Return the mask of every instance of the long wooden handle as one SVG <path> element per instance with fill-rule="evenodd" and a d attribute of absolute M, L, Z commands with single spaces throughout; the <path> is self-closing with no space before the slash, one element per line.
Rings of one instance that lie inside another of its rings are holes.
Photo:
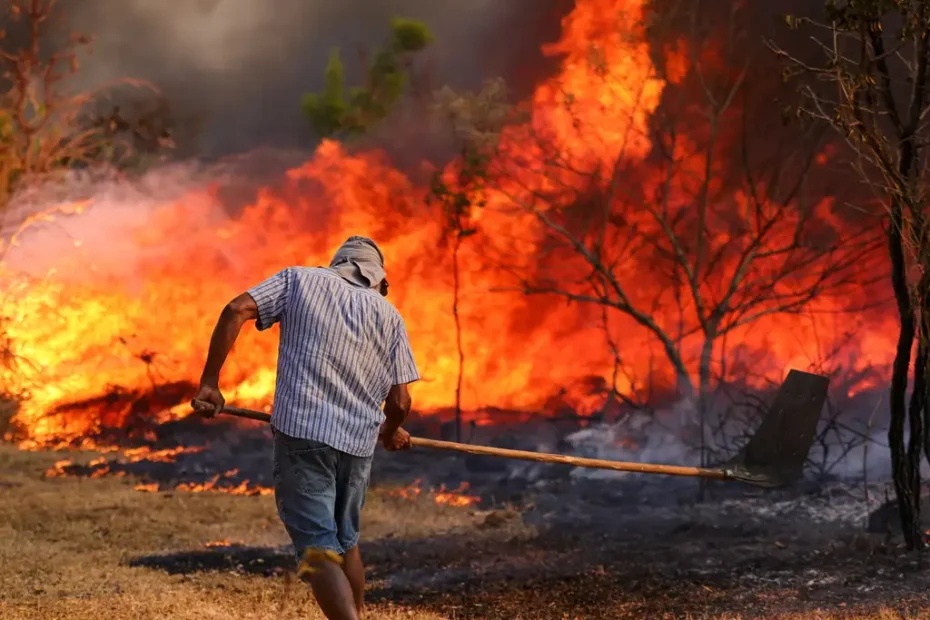
<path fill-rule="evenodd" d="M 472 454 L 493 456 L 513 459 L 569 465 L 577 467 L 680 476 L 724 479 L 728 476 L 724 470 L 693 467 L 633 462 L 628 462 L 578 457 L 563 455 L 458 443 L 417 437 L 410 437 L 413 446 L 455 451 Z"/>
<path fill-rule="evenodd" d="M 226 414 L 270 423 L 271 419 L 270 414 L 253 410 L 230 406 L 225 406 L 220 412 Z"/>
<path fill-rule="evenodd" d="M 467 444 L 416 437 L 410 437 L 413 446 L 522 460 L 569 465 L 577 467 L 644 473 L 692 477 L 703 477 L 723 480 L 729 477 L 725 470 L 717 469 L 632 462 L 627 462 L 588 458 Z M 266 422 L 270 422 L 270 414 L 232 406 L 225 406 L 221 412 L 227 414 Z"/>

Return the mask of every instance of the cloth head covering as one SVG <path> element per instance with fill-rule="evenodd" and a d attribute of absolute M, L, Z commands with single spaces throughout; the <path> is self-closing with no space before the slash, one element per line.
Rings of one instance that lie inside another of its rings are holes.
<path fill-rule="evenodd" d="M 384 256 L 374 241 L 366 237 L 358 236 L 351 236 L 342 245 L 333 256 L 329 268 L 346 280 L 353 284 L 367 288 L 378 288 L 386 276 L 384 265 Z"/>

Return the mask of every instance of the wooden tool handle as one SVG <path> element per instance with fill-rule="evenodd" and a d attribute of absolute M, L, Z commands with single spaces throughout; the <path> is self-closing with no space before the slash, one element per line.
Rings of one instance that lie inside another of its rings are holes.
<path fill-rule="evenodd" d="M 271 418 L 270 414 L 253 410 L 230 406 L 224 406 L 222 413 L 255 420 L 270 423 Z"/>
<path fill-rule="evenodd" d="M 454 442 L 412 437 L 411 441 L 414 446 L 515 459 L 548 463 L 563 464 L 579 467 L 645 473 L 724 479 L 727 475 L 722 470 L 693 467 L 617 461 L 563 455 L 458 443 Z"/>
<path fill-rule="evenodd" d="M 606 460 L 562 455 L 467 444 L 416 437 L 410 437 L 413 446 L 514 459 L 568 465 L 579 467 L 631 472 L 720 479 L 727 479 L 727 471 L 717 469 Z M 262 412 L 226 405 L 221 412 L 227 414 L 266 422 L 270 422 L 271 416 Z"/>

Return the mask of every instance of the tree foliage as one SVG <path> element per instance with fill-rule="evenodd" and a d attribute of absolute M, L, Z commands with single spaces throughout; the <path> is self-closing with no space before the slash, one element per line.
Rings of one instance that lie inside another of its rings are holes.
<path fill-rule="evenodd" d="M 398 17 L 391 20 L 390 33 L 386 42 L 377 50 L 365 70 L 365 78 L 362 86 L 347 88 L 343 59 L 338 49 L 332 50 L 324 74 L 324 85 L 322 91 L 305 95 L 302 102 L 303 113 L 316 133 L 321 137 L 354 137 L 365 133 L 388 116 L 404 94 L 410 82 L 413 58 L 433 41 L 433 36 L 426 24 L 416 20 Z"/>

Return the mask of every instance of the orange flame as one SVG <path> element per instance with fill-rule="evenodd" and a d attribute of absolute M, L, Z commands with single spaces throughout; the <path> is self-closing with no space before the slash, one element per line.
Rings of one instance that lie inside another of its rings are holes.
<path fill-rule="evenodd" d="M 0 277 L 9 293 L 1 302 L 16 353 L 41 372 L 0 376 L 5 384 L 30 395 L 15 419 L 28 435 L 24 448 L 91 434 L 103 425 L 122 426 L 139 413 L 134 404 L 156 384 L 196 380 L 202 366 L 211 329 L 223 303 L 286 265 L 323 265 L 349 234 L 367 234 L 378 240 L 386 254 L 393 300 L 405 318 L 424 380 L 414 386 L 414 405 L 423 412 L 453 404 L 458 368 L 446 255 L 436 248 L 443 234 L 440 219 L 423 201 L 424 192 L 377 151 L 350 155 L 337 142 L 323 141 L 310 161 L 288 172 L 280 187 L 261 190 L 254 202 L 230 217 L 217 186 L 202 187 L 164 204 L 142 205 L 134 212 L 108 210 L 106 199 L 72 205 L 73 220 L 99 224 L 98 237 L 57 248 L 47 277 L 25 281 L 7 268 Z M 612 161 L 622 144 L 626 158 L 643 160 L 650 153 L 649 122 L 668 84 L 687 74 L 687 60 L 671 46 L 664 79 L 658 76 L 643 29 L 643 0 L 579 0 L 564 21 L 561 39 L 543 51 L 561 60 L 557 74 L 537 87 L 530 100 L 531 120 L 505 130 L 500 146 L 505 157 L 532 164 L 545 157 L 527 136 L 531 133 L 546 135 L 576 168 Z M 556 390 L 590 377 L 610 378 L 613 365 L 592 309 L 499 291 L 503 276 L 486 268 L 484 251 L 467 242 L 462 248 L 463 344 L 467 359 L 462 405 L 471 411 L 491 406 L 525 411 L 538 410 Z M 809 366 L 821 353 L 809 343 L 820 342 L 826 350 L 845 333 L 850 317 L 826 313 L 814 317 L 768 316 L 730 336 L 744 350 L 761 355 L 769 375 Z M 273 396 L 277 339 L 246 330 L 225 368 L 221 385 L 229 402 L 266 409 Z M 517 239 L 530 256 L 542 234 L 535 219 L 504 212 L 509 200 L 543 191 L 555 194 L 566 180 L 523 175 L 515 186 L 488 193 L 488 207 L 476 215 L 482 229 Z M 847 354 L 852 369 L 886 365 L 893 354 L 894 316 L 889 314 L 874 318 Z M 673 373 L 655 366 L 656 347 L 635 321 L 621 317 L 616 326 L 625 336 L 624 357 L 637 373 L 671 381 Z M 188 415 L 181 393 L 170 403 L 150 406 L 145 415 L 156 423 Z M 54 244 L 54 232 L 39 230 L 20 245 L 40 249 Z M 251 488 L 216 489 L 217 480 L 181 489 L 252 493 Z M 645 296 L 655 285 L 643 276 L 639 289 Z M 747 196 L 733 196 L 734 209 L 745 207 Z M 96 400 L 102 403 L 67 409 L 68 405 Z M 92 220 L 96 209 L 106 220 Z M 597 405 L 581 403 L 582 412 Z"/>
<path fill-rule="evenodd" d="M 462 482 L 456 490 L 447 491 L 443 485 L 433 494 L 433 498 L 436 504 L 458 507 L 466 507 L 480 502 L 480 497 L 476 496 L 466 495 L 465 493 L 471 486 L 466 482 Z"/>
<path fill-rule="evenodd" d="M 430 489 L 426 494 L 434 502 L 439 505 L 446 505 L 456 507 L 466 507 L 479 503 L 481 498 L 477 496 L 467 495 L 466 493 L 470 487 L 469 483 L 463 482 L 455 490 L 446 490 L 445 485 L 440 485 L 439 489 Z M 395 489 L 390 492 L 390 495 L 407 500 L 415 500 L 419 498 L 423 492 L 422 479 L 417 479 L 409 485 L 399 489 Z"/>
<path fill-rule="evenodd" d="M 69 459 L 56 461 L 54 464 L 45 474 L 46 477 L 63 477 L 68 475 L 67 470 L 73 463 L 73 461 Z"/>
<path fill-rule="evenodd" d="M 132 463 L 144 460 L 148 461 L 165 462 L 175 462 L 178 455 L 183 454 L 189 454 L 202 452 L 204 448 L 200 446 L 193 446 L 189 447 L 179 446 L 165 449 L 153 450 L 145 446 L 140 447 L 123 449 L 119 461 Z M 105 458 L 101 457 L 98 461 L 105 462 Z M 94 461 L 89 464 L 93 465 Z"/>
<path fill-rule="evenodd" d="M 260 495 L 271 495 L 275 492 L 272 488 L 268 487 L 250 485 L 248 481 L 244 480 L 234 487 L 222 486 L 218 484 L 222 481 L 238 474 L 238 470 L 234 469 L 223 473 L 214 475 L 210 480 L 204 483 L 181 483 L 175 487 L 177 491 L 198 492 L 214 492 L 225 493 L 235 495 L 245 495 L 249 496 Z"/>

